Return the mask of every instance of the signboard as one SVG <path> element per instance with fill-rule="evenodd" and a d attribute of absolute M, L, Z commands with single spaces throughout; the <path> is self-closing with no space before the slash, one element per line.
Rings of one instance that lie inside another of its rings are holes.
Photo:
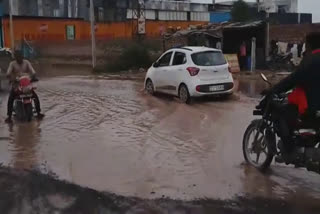
<path fill-rule="evenodd" d="M 145 18 L 139 18 L 138 21 L 138 34 L 145 34 L 146 32 L 146 22 Z"/>
<path fill-rule="evenodd" d="M 67 25 L 66 28 L 66 39 L 69 40 L 75 40 L 75 26 L 73 25 Z"/>
<path fill-rule="evenodd" d="M 48 25 L 46 24 L 41 24 L 39 28 L 40 32 L 45 33 L 49 32 L 48 31 Z"/>
<path fill-rule="evenodd" d="M 230 68 L 231 66 L 231 71 L 232 73 L 236 73 L 240 72 L 240 68 L 237 54 L 226 54 L 224 55 L 229 64 Z"/>

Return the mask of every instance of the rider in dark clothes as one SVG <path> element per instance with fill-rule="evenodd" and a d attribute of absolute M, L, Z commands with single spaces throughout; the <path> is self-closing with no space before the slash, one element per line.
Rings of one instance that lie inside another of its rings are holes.
<path fill-rule="evenodd" d="M 297 70 L 290 75 L 272 88 L 272 89 L 265 91 L 265 94 L 274 93 L 278 94 L 286 92 L 297 87 L 302 88 L 305 92 L 307 100 L 308 106 L 307 113 L 308 117 L 313 116 L 320 110 L 320 33 L 312 33 L 307 36 L 306 41 L 306 45 L 307 51 L 305 56 Z M 291 125 L 292 121 L 296 121 L 299 114 L 297 106 L 287 105 L 277 110 L 276 117 L 276 122 L 278 126 L 279 130 L 279 134 L 284 145 L 285 152 L 290 153 L 292 149 L 292 132 Z"/>

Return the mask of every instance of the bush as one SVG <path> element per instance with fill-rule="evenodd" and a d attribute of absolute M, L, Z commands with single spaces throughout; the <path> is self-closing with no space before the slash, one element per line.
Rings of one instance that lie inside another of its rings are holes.
<path fill-rule="evenodd" d="M 142 45 L 136 44 L 132 44 L 134 45 L 131 45 L 122 52 L 118 59 L 117 59 L 113 62 L 109 63 L 107 67 L 109 71 L 123 71 L 131 69 L 147 68 L 148 67 L 152 64 L 152 60 L 150 55 L 149 50 Z"/>

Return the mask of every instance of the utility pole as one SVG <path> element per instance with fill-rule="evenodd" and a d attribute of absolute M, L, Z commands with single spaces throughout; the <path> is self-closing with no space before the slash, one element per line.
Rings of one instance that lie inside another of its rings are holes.
<path fill-rule="evenodd" d="M 14 35 L 13 16 L 13 4 L 12 0 L 9 0 L 9 5 L 10 21 L 10 35 L 11 45 L 12 57 L 14 52 L 15 46 Z"/>
<path fill-rule="evenodd" d="M 266 48 L 265 50 L 266 58 L 267 62 L 269 60 L 270 40 L 270 19 L 269 21 L 270 16 L 269 11 L 266 11 L 266 22 L 267 20 L 266 25 Z"/>
<path fill-rule="evenodd" d="M 93 0 L 90 0 L 90 14 L 91 28 L 91 32 L 92 48 L 92 64 L 93 70 L 96 66 L 96 47 L 95 30 L 95 22 L 94 5 Z"/>
<path fill-rule="evenodd" d="M 132 29 L 133 29 L 132 33 L 133 37 L 139 39 L 137 40 L 141 40 L 145 32 L 146 25 L 145 24 L 146 17 L 145 10 L 145 1 L 143 0 L 134 0 L 136 1 L 132 1 Z"/>

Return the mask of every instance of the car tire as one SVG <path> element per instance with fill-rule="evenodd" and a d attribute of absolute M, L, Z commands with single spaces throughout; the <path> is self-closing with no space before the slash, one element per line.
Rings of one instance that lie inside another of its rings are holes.
<path fill-rule="evenodd" d="M 192 103 L 191 102 L 191 99 L 188 88 L 187 87 L 185 84 L 182 84 L 179 88 L 179 97 L 181 101 L 182 102 L 188 104 Z"/>
<path fill-rule="evenodd" d="M 151 95 L 154 95 L 155 94 L 153 82 L 149 79 L 146 81 L 145 88 L 146 92 Z"/>

